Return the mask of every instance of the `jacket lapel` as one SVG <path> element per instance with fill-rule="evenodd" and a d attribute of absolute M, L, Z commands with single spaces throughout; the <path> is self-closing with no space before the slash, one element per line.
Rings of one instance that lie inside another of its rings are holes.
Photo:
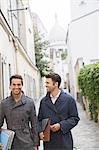
<path fill-rule="evenodd" d="M 12 108 L 15 108 L 25 104 L 26 102 L 25 95 L 23 94 L 20 101 L 16 103 L 13 99 L 11 95 L 10 101 L 11 99 L 12 102 Z"/>
<path fill-rule="evenodd" d="M 61 90 L 61 92 L 54 105 L 51 100 L 50 95 L 47 95 L 46 102 L 46 103 L 49 108 L 57 113 L 59 113 L 64 105 L 64 102 L 65 100 L 63 96 L 63 92 Z"/>
<path fill-rule="evenodd" d="M 55 106 L 52 102 L 51 99 L 50 94 L 47 94 L 46 99 L 46 101 L 45 101 L 48 108 L 52 110 L 57 113 L 57 110 Z"/>
<path fill-rule="evenodd" d="M 57 111 L 54 104 L 53 104 L 51 100 L 50 95 L 47 95 L 46 97 L 46 101 L 45 101 L 48 108 L 49 108 L 55 112 L 57 113 Z"/>

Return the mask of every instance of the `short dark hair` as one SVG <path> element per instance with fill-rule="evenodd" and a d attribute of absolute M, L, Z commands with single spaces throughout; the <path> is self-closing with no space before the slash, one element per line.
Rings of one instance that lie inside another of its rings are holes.
<path fill-rule="evenodd" d="M 23 86 L 23 79 L 21 75 L 15 74 L 16 75 L 12 75 L 10 78 L 10 84 L 11 86 L 12 79 L 20 79 Z"/>
<path fill-rule="evenodd" d="M 61 82 L 61 78 L 59 74 L 55 73 L 50 73 L 46 75 L 46 78 L 51 78 L 53 80 L 51 81 L 58 82 L 58 88 L 60 86 Z"/>

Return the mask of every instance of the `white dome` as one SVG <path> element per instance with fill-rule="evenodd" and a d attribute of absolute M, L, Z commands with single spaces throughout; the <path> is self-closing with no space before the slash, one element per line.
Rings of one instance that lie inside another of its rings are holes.
<path fill-rule="evenodd" d="M 60 26 L 56 18 L 55 24 L 52 28 L 49 34 L 49 40 L 50 42 L 61 41 L 65 41 L 66 39 L 66 33 L 64 29 Z"/>

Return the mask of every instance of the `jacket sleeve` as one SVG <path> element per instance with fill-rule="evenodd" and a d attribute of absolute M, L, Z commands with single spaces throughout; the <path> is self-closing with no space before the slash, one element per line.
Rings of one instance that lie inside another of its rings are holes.
<path fill-rule="evenodd" d="M 0 102 L 0 129 L 3 125 L 4 121 L 4 113 L 3 108 L 3 104 L 4 103 Z"/>
<path fill-rule="evenodd" d="M 42 122 L 43 118 L 42 109 L 42 101 L 41 99 L 40 103 L 38 115 L 39 128 L 39 133 L 42 132 Z"/>
<path fill-rule="evenodd" d="M 31 108 L 30 120 L 31 122 L 31 130 L 32 134 L 31 132 L 33 139 L 32 137 L 34 145 L 35 146 L 39 145 L 39 141 L 38 132 L 38 122 L 36 113 L 36 109 L 34 104 L 32 101 Z"/>
<path fill-rule="evenodd" d="M 78 113 L 76 103 L 74 99 L 72 97 L 69 103 L 69 117 L 67 119 L 63 119 L 61 122 L 60 120 L 61 130 L 63 133 L 64 134 L 66 134 L 68 132 L 74 127 L 78 124 L 78 122 L 80 119 L 78 115 Z"/>

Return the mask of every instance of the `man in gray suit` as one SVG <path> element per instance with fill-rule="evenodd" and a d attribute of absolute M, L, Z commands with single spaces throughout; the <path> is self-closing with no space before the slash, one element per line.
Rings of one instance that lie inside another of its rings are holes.
<path fill-rule="evenodd" d="M 15 132 L 15 136 L 12 145 L 11 150 L 38 150 L 39 139 L 38 138 L 37 120 L 36 112 L 35 107 L 33 100 L 29 97 L 25 96 L 22 90 L 23 83 L 23 79 L 21 75 L 14 75 L 10 77 L 10 83 L 11 95 L 3 100 L 1 101 L 0 106 L 0 129 L 2 126 L 5 118 L 7 126 L 7 128 L 14 131 Z"/>

